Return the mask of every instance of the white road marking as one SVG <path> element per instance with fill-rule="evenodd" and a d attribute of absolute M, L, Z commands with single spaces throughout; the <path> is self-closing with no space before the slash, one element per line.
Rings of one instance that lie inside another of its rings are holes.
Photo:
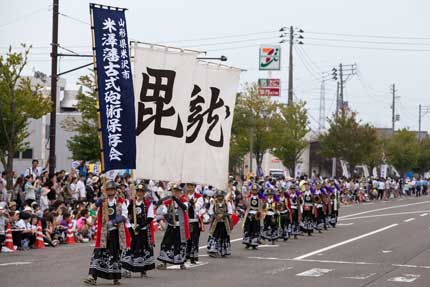
<path fill-rule="evenodd" d="M 372 235 L 383 231 L 387 230 L 396 226 L 398 226 L 397 222 L 396 224 L 392 224 L 387 226 L 359 236 L 334 244 L 318 250 L 299 256 L 293 259 L 298 259 L 298 260 L 306 258 L 325 251 L 341 246 Z"/>
<path fill-rule="evenodd" d="M 239 241 L 240 241 L 244 238 L 238 238 L 236 239 L 230 240 L 230 243 L 236 242 Z M 207 245 L 203 245 L 205 246 L 201 246 L 200 245 L 199 250 L 207 248 Z"/>
<path fill-rule="evenodd" d="M 354 276 L 342 277 L 348 279 L 363 280 L 367 279 L 376 274 L 377 273 L 371 273 L 367 274 L 362 274 Z"/>
<path fill-rule="evenodd" d="M 323 275 L 332 271 L 334 270 L 332 269 L 314 268 L 311 269 L 306 271 L 305 271 L 301 273 L 296 274 L 296 276 L 317 277 L 319 277 Z"/>
<path fill-rule="evenodd" d="M 341 226 L 349 226 L 355 224 L 353 223 L 339 223 L 336 225 Z"/>
<path fill-rule="evenodd" d="M 404 222 L 409 222 L 415 220 L 415 218 L 411 218 L 404 220 Z"/>
<path fill-rule="evenodd" d="M 24 265 L 31 264 L 34 262 L 24 261 L 22 262 L 15 262 L 1 263 L 0 266 L 10 266 L 14 265 L 15 266 L 20 265 Z"/>
<path fill-rule="evenodd" d="M 208 262 L 199 262 L 196 264 L 191 264 L 187 262 L 184 264 L 187 269 L 189 269 L 203 266 L 208 264 Z M 180 270 L 180 265 L 171 265 L 173 266 L 168 266 L 167 269 L 170 270 Z"/>
<path fill-rule="evenodd" d="M 399 267 L 411 268 L 415 268 L 430 269 L 430 266 L 411 265 L 397 264 L 392 264 L 392 266 Z"/>
<path fill-rule="evenodd" d="M 324 260 L 308 259 L 293 259 L 287 258 L 267 257 L 248 257 L 248 259 L 268 260 L 290 261 L 309 262 L 324 263 L 341 264 L 360 265 L 376 265 L 380 263 L 361 262 L 341 261 Z"/>
<path fill-rule="evenodd" d="M 402 276 L 394 277 L 387 280 L 387 281 L 394 282 L 398 282 L 411 283 L 415 281 L 416 279 L 420 277 L 420 275 L 412 274 L 402 274 Z"/>
<path fill-rule="evenodd" d="M 345 221 L 343 220 L 351 220 L 362 219 L 379 217 L 394 216 L 399 215 L 414 214 L 421 213 L 425 211 L 426 211 L 430 212 L 430 210 L 423 210 L 419 211 L 412 211 L 406 212 L 392 213 L 373 215 L 364 216 L 345 218 L 339 220 Z M 339 222 L 338 225 L 340 224 Z"/>
<path fill-rule="evenodd" d="M 258 248 L 266 248 L 275 247 L 279 247 L 279 245 L 258 245 Z"/>
<path fill-rule="evenodd" d="M 420 215 L 421 217 L 429 215 L 427 214 L 429 213 L 424 213 Z"/>
<path fill-rule="evenodd" d="M 396 208 L 404 207 L 408 206 L 417 205 L 423 204 L 430 203 L 430 201 L 422 201 L 424 202 L 420 202 L 407 204 L 393 206 L 382 208 L 375 209 L 362 212 L 347 215 L 338 217 L 338 219 L 346 218 L 355 216 L 374 212 L 379 211 Z"/>
<path fill-rule="evenodd" d="M 393 251 L 389 250 L 382 250 L 382 253 L 390 253 Z"/>
<path fill-rule="evenodd" d="M 272 270 L 265 271 L 264 274 L 272 275 L 276 275 L 278 273 L 293 269 L 293 267 L 284 267 L 280 268 Z"/>

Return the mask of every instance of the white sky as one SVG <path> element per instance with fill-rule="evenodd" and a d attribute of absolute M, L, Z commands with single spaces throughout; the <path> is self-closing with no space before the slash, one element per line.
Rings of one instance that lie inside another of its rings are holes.
<path fill-rule="evenodd" d="M 430 1 L 418 0 L 364 0 L 360 1 L 332 0 L 274 1 L 236 0 L 174 0 L 154 1 L 136 0 L 132 1 L 106 0 L 97 3 L 128 8 L 127 19 L 129 38 L 146 42 L 162 43 L 208 51 L 208 56 L 227 56 L 229 65 L 237 66 L 247 70 L 242 76 L 242 83 L 256 80 L 260 77 L 267 77 L 267 72 L 258 72 L 258 45 L 263 44 L 273 44 L 279 41 L 277 30 L 281 27 L 293 25 L 304 30 L 305 44 L 299 48 L 305 52 L 295 52 L 294 70 L 295 97 L 307 101 L 310 112 L 311 127 L 316 131 L 318 127 L 320 88 L 319 74 L 329 70 L 341 62 L 345 64 L 357 63 L 359 75 L 352 77 L 346 85 L 345 99 L 364 121 L 369 122 L 378 127 L 391 127 L 391 104 L 390 85 L 395 82 L 400 98 L 397 106 L 401 119 L 397 126 L 418 130 L 418 104 L 430 105 L 428 88 L 430 56 Z M 52 0 L 0 0 L 0 55 L 5 53 L 8 45 L 18 46 L 20 42 L 34 45 L 26 73 L 30 74 L 34 68 L 50 75 L 50 53 L 52 10 Z M 91 37 L 89 25 L 60 15 L 59 43 L 65 47 L 84 54 L 90 53 Z M 60 12 L 85 22 L 89 22 L 89 1 L 79 0 L 60 0 Z M 273 73 L 272 77 L 281 77 L 283 90 L 281 101 L 286 101 L 287 90 L 288 45 L 283 48 L 282 73 Z M 334 112 L 336 87 L 334 81 L 327 81 L 326 86 L 326 116 Z M 60 72 L 88 63 L 90 59 L 65 58 L 60 60 Z M 68 88 L 74 88 L 77 77 L 89 71 L 82 70 L 67 75 Z M 422 124 L 423 130 L 430 130 L 430 114 L 423 118 Z M 386 36 L 395 38 L 331 35 L 325 33 Z M 350 46 L 363 48 L 330 47 L 326 45 Z M 208 37 L 225 37 L 207 40 L 200 40 Z M 403 51 L 381 50 L 386 49 L 403 49 Z M 239 34 L 253 34 L 246 36 L 233 36 Z M 305 66 L 300 58 L 307 59 Z"/>

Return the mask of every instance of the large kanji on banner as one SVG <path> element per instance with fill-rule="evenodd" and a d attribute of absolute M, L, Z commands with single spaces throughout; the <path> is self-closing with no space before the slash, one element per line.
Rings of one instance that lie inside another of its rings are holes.
<path fill-rule="evenodd" d="M 239 69 L 217 65 L 199 63 L 196 52 L 156 47 L 142 47 L 136 44 L 132 46 L 134 57 L 134 79 L 136 98 L 137 165 L 136 176 L 141 178 L 182 182 L 190 182 L 202 184 L 209 184 L 219 188 L 226 188 L 228 179 L 228 159 L 231 128 L 236 94 L 238 87 L 240 73 Z"/>

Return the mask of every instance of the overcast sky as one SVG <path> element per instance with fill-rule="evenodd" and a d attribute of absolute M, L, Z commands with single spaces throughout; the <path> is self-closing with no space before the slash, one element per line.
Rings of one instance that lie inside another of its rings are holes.
<path fill-rule="evenodd" d="M 321 73 L 328 72 L 340 63 L 347 64 L 357 63 L 358 73 L 346 82 L 345 99 L 364 121 L 369 122 L 378 127 L 391 127 L 391 100 L 390 85 L 395 82 L 399 99 L 396 104 L 401 121 L 396 123 L 397 127 L 407 127 L 418 130 L 418 104 L 430 105 L 429 79 L 430 51 L 430 1 L 420 0 L 369 0 L 353 1 L 339 0 L 265 1 L 243 0 L 163 0 L 154 1 L 138 0 L 120 1 L 97 1 L 96 3 L 128 8 L 126 16 L 130 39 L 147 42 L 162 43 L 208 51 L 208 56 L 228 56 L 228 64 L 246 69 L 241 78 L 242 83 L 255 81 L 260 77 L 267 77 L 267 72 L 258 72 L 258 47 L 262 44 L 276 44 L 279 40 L 278 28 L 292 25 L 304 30 L 305 44 L 294 50 L 294 87 L 295 97 L 306 101 L 310 112 L 311 127 L 317 131 L 320 101 Z M 5 54 L 8 45 L 18 46 L 21 42 L 34 45 L 26 73 L 31 74 L 34 69 L 50 74 L 50 49 L 52 21 L 52 0 L 0 0 L 0 54 Z M 91 41 L 89 22 L 89 1 L 79 0 L 60 0 L 60 13 L 67 16 L 60 16 L 59 41 L 62 46 L 84 54 L 90 53 Z M 283 44 L 282 71 L 271 75 L 282 79 L 282 101 L 287 101 L 288 45 Z M 326 84 L 326 116 L 330 115 L 335 109 L 336 82 L 329 80 Z M 60 72 L 88 63 L 89 59 L 66 58 L 60 61 Z M 68 88 L 75 88 L 76 79 L 89 71 L 82 70 L 67 75 Z M 430 130 L 430 114 L 423 118 L 422 130 Z"/>

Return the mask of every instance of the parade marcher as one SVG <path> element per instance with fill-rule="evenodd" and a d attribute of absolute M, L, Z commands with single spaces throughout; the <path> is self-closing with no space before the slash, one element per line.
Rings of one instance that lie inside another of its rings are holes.
<path fill-rule="evenodd" d="M 296 190 L 296 185 L 292 184 L 291 184 L 289 188 L 289 195 L 291 206 L 291 215 L 292 220 L 291 225 L 291 233 L 294 237 L 296 240 L 299 233 L 302 216 L 301 205 L 302 200 L 300 191 Z"/>
<path fill-rule="evenodd" d="M 124 224 L 126 220 L 128 211 L 121 199 L 116 199 L 116 184 L 112 181 L 108 181 L 105 186 L 107 198 L 102 197 L 95 203 L 98 208 L 96 240 L 95 248 L 90 262 L 89 277 L 83 282 L 89 285 L 96 285 L 97 278 L 101 278 L 113 280 L 114 285 L 119 285 L 119 279 L 121 279 L 121 265 L 120 261 L 121 251 L 127 249 L 127 243 L 128 231 Z"/>
<path fill-rule="evenodd" d="M 309 181 L 305 181 L 303 185 L 304 186 L 303 201 L 303 228 L 304 232 L 308 234 L 310 237 L 313 232 L 314 226 L 314 198 L 312 193 L 310 189 Z"/>
<path fill-rule="evenodd" d="M 230 217 L 232 215 L 233 211 L 231 204 L 225 197 L 223 190 L 218 190 L 215 194 L 215 198 L 212 202 L 209 209 L 209 214 L 211 217 L 211 226 L 209 231 L 209 235 L 207 247 L 207 253 L 212 257 L 225 257 L 231 255 L 230 233 L 233 227 Z"/>
<path fill-rule="evenodd" d="M 203 215 L 204 211 L 204 203 L 203 196 L 195 191 L 195 185 L 191 183 L 187 183 L 186 186 L 187 191 L 188 207 L 188 211 L 190 234 L 190 238 L 187 242 L 187 258 L 191 264 L 196 264 L 196 261 L 198 261 L 200 233 L 204 226 L 203 224 L 201 215 Z"/>
<path fill-rule="evenodd" d="M 164 198 L 160 200 L 158 205 L 162 205 L 162 212 L 165 216 L 166 220 L 168 224 L 160 248 L 160 253 L 157 259 L 162 262 L 162 263 L 156 267 L 161 270 L 167 269 L 167 263 L 176 265 L 180 265 L 180 269 L 185 269 L 186 254 L 187 242 L 190 238 L 189 221 L 187 211 L 187 204 L 188 200 L 186 194 L 181 194 L 182 188 L 178 185 L 175 184 L 171 189 L 172 193 L 171 197 Z"/>
<path fill-rule="evenodd" d="M 274 192 L 272 188 L 265 191 L 266 199 L 264 206 L 264 210 L 265 214 L 264 219 L 264 226 L 262 234 L 262 238 L 268 241 L 272 242 L 272 245 L 279 237 L 278 231 L 279 229 L 279 220 L 278 205 L 277 201 L 274 196 Z"/>
<path fill-rule="evenodd" d="M 286 193 L 285 187 L 281 187 L 281 191 L 279 193 L 279 200 L 278 204 L 279 218 L 280 223 L 279 226 L 279 237 L 286 241 L 288 240 L 291 234 L 292 214 L 291 208 L 290 197 L 288 193 Z"/>
<path fill-rule="evenodd" d="M 251 194 L 248 200 L 246 213 L 245 214 L 244 224 L 243 228 L 244 234 L 243 239 L 243 243 L 247 249 L 251 247 L 256 250 L 259 244 L 260 240 L 260 222 L 262 214 L 263 202 L 258 193 L 258 187 L 256 184 L 252 184 L 251 189 Z"/>
<path fill-rule="evenodd" d="M 322 229 L 324 226 L 326 229 L 325 222 L 325 214 L 323 202 L 323 195 L 321 189 L 321 184 L 317 182 L 316 186 L 316 190 L 315 190 L 313 195 L 314 201 L 314 206 L 315 224 L 315 228 L 320 234 Z"/>
<path fill-rule="evenodd" d="M 330 217 L 330 218 L 329 222 L 332 227 L 335 228 L 337 223 L 338 212 L 340 204 L 340 196 L 339 191 L 337 186 L 336 185 L 334 189 L 330 186 L 325 186 L 329 193 L 330 203 L 329 209 Z"/>
<path fill-rule="evenodd" d="M 128 207 L 128 215 L 131 225 L 129 229 L 131 236 L 131 248 L 124 252 L 121 259 L 122 267 L 130 272 L 139 272 L 142 277 L 146 276 L 146 271 L 151 270 L 155 268 L 155 263 L 153 245 L 151 241 L 152 236 L 151 233 L 150 225 L 154 217 L 154 210 L 153 205 L 149 199 L 144 196 L 147 192 L 146 188 L 142 183 L 136 186 L 136 198 L 132 199 Z"/>

